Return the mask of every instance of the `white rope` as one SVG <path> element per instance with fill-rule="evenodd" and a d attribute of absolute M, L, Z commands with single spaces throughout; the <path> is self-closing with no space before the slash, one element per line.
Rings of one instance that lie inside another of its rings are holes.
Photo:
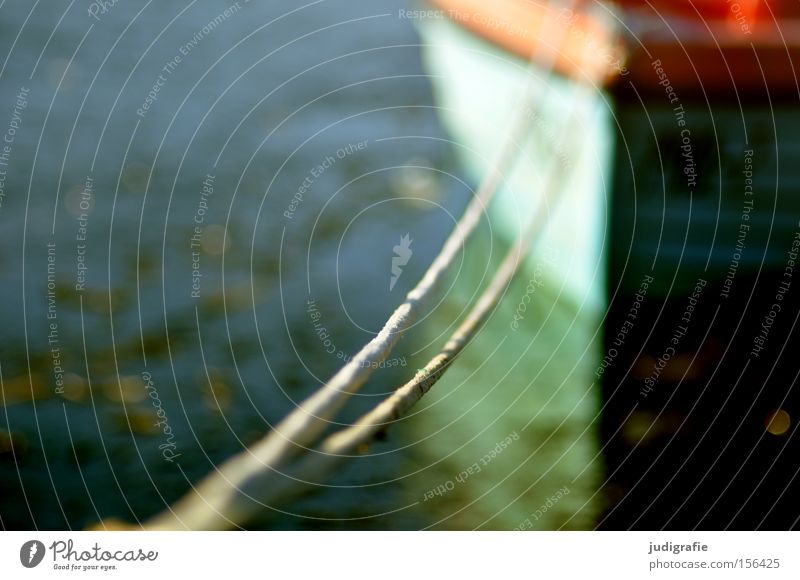
<path fill-rule="evenodd" d="M 341 461 L 351 456 L 361 446 L 369 443 L 381 432 L 400 419 L 426 394 L 448 369 L 453 361 L 475 337 L 501 300 L 541 233 L 548 213 L 558 202 L 569 183 L 569 179 L 563 180 L 565 167 L 557 158 L 552 163 L 544 189 L 545 195 L 522 234 L 508 251 L 491 282 L 460 326 L 449 338 L 443 349 L 428 362 L 414 377 L 399 388 L 390 396 L 349 426 L 330 435 L 322 441 L 316 449 L 298 461 L 286 475 L 259 494 L 259 502 L 274 505 L 317 487 L 313 482 L 322 480 L 332 472 Z M 565 135 L 575 135 L 574 129 L 580 128 L 580 114 L 575 112 L 566 126 Z M 574 149 L 579 157 L 581 147 Z"/>
<path fill-rule="evenodd" d="M 440 252 L 417 285 L 394 312 L 379 333 L 325 384 L 293 410 L 256 444 L 232 457 L 208 475 L 184 497 L 164 511 L 143 524 L 146 529 L 177 529 L 210 530 L 234 527 L 249 518 L 271 486 L 286 478 L 277 470 L 298 451 L 305 449 L 317 439 L 349 397 L 360 389 L 372 373 L 389 354 L 397 342 L 412 325 L 442 278 L 470 237 L 517 155 L 520 143 L 525 139 L 530 129 L 529 106 L 519 106 L 510 136 L 505 141 L 489 172 Z M 553 46 L 536 65 L 531 61 L 528 73 L 541 67 L 548 75 L 552 72 L 558 52 Z M 522 102 L 531 101 L 534 107 L 539 103 L 538 85 L 531 81 L 533 74 L 525 76 L 528 82 Z M 559 46 L 565 31 L 562 25 L 555 46 Z M 571 8 L 571 0 L 562 5 Z"/>

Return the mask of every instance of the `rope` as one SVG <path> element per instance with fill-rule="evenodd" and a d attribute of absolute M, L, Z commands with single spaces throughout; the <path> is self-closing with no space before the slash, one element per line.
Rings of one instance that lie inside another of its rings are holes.
<path fill-rule="evenodd" d="M 391 395 L 348 427 L 342 429 L 324 439 L 313 452 L 305 457 L 281 479 L 260 494 L 259 502 L 270 504 L 283 502 L 315 487 L 312 482 L 323 478 L 331 473 L 341 461 L 349 457 L 361 446 L 369 443 L 390 426 L 405 416 L 440 379 L 463 349 L 470 344 L 504 296 L 506 290 L 519 272 L 542 229 L 547 214 L 545 208 L 557 203 L 569 181 L 560 181 L 561 188 L 556 186 L 563 174 L 564 167 L 555 159 L 552 167 L 560 167 L 561 171 L 553 169 L 548 174 L 545 197 L 522 234 L 506 254 L 494 277 L 464 321 L 450 337 L 445 345 L 414 377 L 399 388 Z M 573 134 L 571 129 L 577 125 L 581 115 L 573 114 L 568 125 L 567 135 Z M 555 191 L 550 196 L 546 193 Z"/>
<path fill-rule="evenodd" d="M 510 134 L 470 203 L 440 252 L 417 285 L 388 319 L 381 331 L 326 383 L 294 409 L 257 443 L 234 456 L 213 471 L 179 501 L 143 524 L 145 529 L 201 529 L 210 530 L 235 527 L 249 518 L 258 504 L 267 507 L 258 498 L 268 497 L 270 488 L 278 488 L 286 477 L 277 469 L 300 450 L 306 450 L 320 435 L 351 395 L 359 390 L 414 322 L 427 301 L 476 228 L 485 209 L 497 191 L 518 153 L 518 144 L 526 138 L 530 130 L 528 107 L 519 106 Z M 396 412 L 404 412 L 430 388 L 444 371 L 445 366 L 461 350 L 499 298 L 500 294 L 519 267 L 520 261 L 509 253 L 487 292 L 440 354 L 425 366 L 429 373 L 421 383 L 412 380 L 365 417 L 391 416 Z M 377 425 L 357 423 L 329 443 L 339 446 L 357 433 L 359 438 L 374 435 Z M 538 63 L 530 62 L 527 73 L 541 67 L 549 75 L 552 71 L 558 51 L 553 46 Z M 540 98 L 539 86 L 532 82 L 530 73 L 522 104 L 529 100 L 536 106 Z M 524 255 L 534 232 L 530 231 L 514 245 L 515 256 Z M 560 46 L 566 28 L 560 26 L 556 46 Z M 570 9 L 575 0 L 569 0 L 563 6 Z M 419 396 L 414 400 L 412 393 L 419 391 Z"/>

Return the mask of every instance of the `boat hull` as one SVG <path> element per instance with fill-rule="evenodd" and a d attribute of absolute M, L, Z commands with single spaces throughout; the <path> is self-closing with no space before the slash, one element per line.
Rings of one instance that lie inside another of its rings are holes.
<path fill-rule="evenodd" d="M 602 344 L 601 321 L 605 308 L 605 250 L 612 117 L 604 95 L 564 78 L 554 77 L 487 43 L 444 17 L 419 21 L 425 64 L 431 74 L 441 117 L 464 169 L 475 184 L 485 176 L 523 107 L 531 131 L 487 214 L 489 234 L 469 248 L 463 295 L 451 295 L 451 301 L 467 300 L 490 258 L 486 248 L 512 243 L 538 206 L 544 207 L 547 219 L 519 279 L 509 289 L 505 300 L 478 338 L 432 394 L 432 402 L 415 419 L 423 433 L 434 429 L 452 440 L 451 453 L 444 457 L 431 450 L 429 464 L 440 470 L 443 482 L 465 471 L 484 455 L 488 444 L 514 433 L 521 437 L 485 466 L 476 477 L 429 504 L 442 527 L 512 529 L 591 529 L 601 508 L 596 491 L 602 474 L 598 438 L 594 425 L 600 410 L 600 391 L 594 380 Z M 531 77 L 538 103 L 521 103 L 522 90 Z M 544 201 L 548 182 L 555 183 L 558 196 Z M 548 178 L 554 170 L 559 177 L 555 181 Z"/>

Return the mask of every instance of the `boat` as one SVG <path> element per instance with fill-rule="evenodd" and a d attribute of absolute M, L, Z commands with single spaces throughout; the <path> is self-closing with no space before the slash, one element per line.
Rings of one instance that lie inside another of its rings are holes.
<path fill-rule="evenodd" d="M 431 0 L 414 14 L 442 118 L 464 168 L 475 182 L 486 174 L 522 109 L 531 130 L 488 215 L 496 240 L 515 240 L 537 203 L 546 206 L 547 222 L 527 263 L 526 315 L 517 324 L 519 348 L 505 359 L 488 349 L 506 335 L 495 322 L 483 348 L 497 372 L 471 375 L 480 365 L 453 371 L 448 383 L 468 401 L 448 410 L 434 404 L 429 426 L 448 424 L 454 444 L 480 431 L 467 417 L 477 399 L 485 407 L 480 421 L 517 427 L 523 442 L 482 486 L 464 494 L 457 505 L 487 504 L 483 510 L 466 510 L 442 499 L 442 520 L 479 528 L 515 529 L 792 527 L 797 524 L 788 503 L 797 470 L 784 453 L 796 448 L 789 426 L 798 402 L 790 387 L 796 376 L 779 343 L 790 341 L 794 308 L 776 312 L 790 286 L 800 214 L 800 198 L 793 193 L 800 89 L 794 65 L 800 55 L 800 5 L 791 2 L 683 0 L 556 3 L 527 0 Z M 778 328 L 770 355 L 760 352 L 759 325 Z M 444 474 L 466 464 L 474 450 L 441 458 Z M 561 165 L 557 200 L 548 199 L 548 171 Z M 511 395 L 496 396 L 493 381 L 501 381 Z M 758 388 L 735 390 L 743 375 Z M 750 480 L 748 466 L 761 470 L 764 479 Z M 523 89 L 532 82 L 534 99 Z"/>

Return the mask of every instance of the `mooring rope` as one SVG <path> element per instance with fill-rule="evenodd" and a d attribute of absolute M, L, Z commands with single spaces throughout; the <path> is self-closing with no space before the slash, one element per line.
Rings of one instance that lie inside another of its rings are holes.
<path fill-rule="evenodd" d="M 319 485 L 312 482 L 330 474 L 342 460 L 347 459 L 363 445 L 368 444 L 389 427 L 407 414 L 439 380 L 457 357 L 472 341 L 494 311 L 518 273 L 546 223 L 549 208 L 555 208 L 570 181 L 562 180 L 567 166 L 558 158 L 552 162 L 544 190 L 544 196 L 523 233 L 508 251 L 489 285 L 441 350 L 412 378 L 375 407 L 363 415 L 351 425 L 328 436 L 310 453 L 299 460 L 280 481 L 260 493 L 259 502 L 267 504 L 282 503 Z M 565 135 L 573 135 L 572 129 L 580 125 L 580 115 L 574 112 L 566 126 Z M 580 156 L 581 146 L 574 148 L 575 160 Z"/>
<path fill-rule="evenodd" d="M 317 439 L 350 396 L 359 390 L 404 334 L 413 324 L 421 310 L 476 228 L 488 205 L 502 183 L 530 130 L 530 109 L 541 101 L 541 86 L 535 82 L 535 70 L 543 70 L 545 75 L 551 75 L 567 26 L 558 27 L 555 43 L 542 60 L 530 61 L 526 76 L 526 86 L 509 135 L 478 190 L 440 252 L 417 285 L 394 312 L 379 333 L 325 384 L 296 407 L 263 438 L 251 447 L 238 453 L 213 471 L 176 503 L 142 524 L 145 529 L 177 529 L 210 530 L 235 527 L 250 518 L 255 507 L 263 504 L 260 498 L 270 495 L 269 489 L 287 479 L 278 469 L 299 450 L 306 450 Z M 529 233 L 518 240 L 487 291 L 441 353 L 425 366 L 428 373 L 423 381 L 414 378 L 364 418 L 391 417 L 396 412 L 404 412 L 427 391 L 482 323 L 519 267 L 519 256 L 527 252 L 533 230 L 529 228 Z M 374 435 L 376 425 L 356 423 L 342 434 L 325 440 L 336 448 L 352 440 Z M 574 0 L 559 4 L 568 9 L 572 7 Z"/>

